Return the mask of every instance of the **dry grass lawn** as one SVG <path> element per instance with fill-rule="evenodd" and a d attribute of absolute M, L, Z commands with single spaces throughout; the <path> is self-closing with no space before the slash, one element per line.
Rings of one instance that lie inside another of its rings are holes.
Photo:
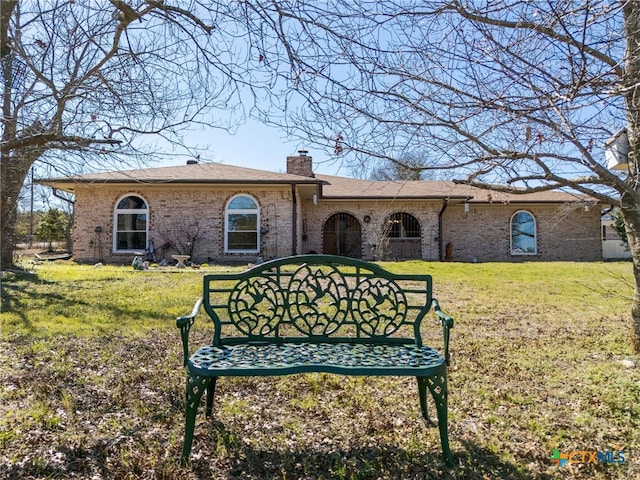
<path fill-rule="evenodd" d="M 439 478 L 463 479 L 640 478 L 640 357 L 632 355 L 628 319 L 631 271 L 630 263 L 585 263 L 461 264 L 409 262 L 386 264 L 390 270 L 433 273 L 434 288 L 444 310 L 457 319 L 451 341 L 453 360 L 449 373 L 450 437 L 456 465 L 448 470 L 441 461 L 438 430 L 422 423 L 414 379 L 344 377 L 321 374 L 282 377 L 222 379 L 218 384 L 214 419 L 198 418 L 190 469 L 178 465 L 183 430 L 184 388 L 180 341 L 174 317 L 189 312 L 199 292 L 202 271 L 138 272 L 122 267 L 95 268 L 64 263 L 38 265 L 33 273 L 3 273 L 0 356 L 0 478 L 263 479 L 406 479 Z M 550 459 L 556 449 L 561 453 L 576 451 L 624 452 L 622 463 L 569 463 L 560 467 Z M 211 330 L 202 315 L 196 324 L 193 345 L 205 342 Z M 434 321 L 426 335 L 429 343 L 442 342 Z"/>

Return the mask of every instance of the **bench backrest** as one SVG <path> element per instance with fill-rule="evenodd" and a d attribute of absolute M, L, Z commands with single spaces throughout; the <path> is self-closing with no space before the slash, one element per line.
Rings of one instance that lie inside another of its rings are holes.
<path fill-rule="evenodd" d="M 432 280 L 429 274 L 393 274 L 374 264 L 350 258 L 328 255 L 302 255 L 269 261 L 239 273 L 209 274 L 204 277 L 203 297 L 205 309 L 215 324 L 213 344 L 254 342 L 339 341 L 404 343 L 411 342 L 421 345 L 420 323 L 432 304 Z"/>

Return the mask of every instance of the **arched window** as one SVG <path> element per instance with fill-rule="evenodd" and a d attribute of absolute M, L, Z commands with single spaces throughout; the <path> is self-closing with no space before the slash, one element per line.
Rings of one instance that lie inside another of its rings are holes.
<path fill-rule="evenodd" d="M 245 195 L 239 195 L 234 197 L 228 202 L 225 213 L 225 252 L 232 253 L 255 253 L 259 252 L 259 225 L 260 221 L 258 204 L 252 197 Z"/>
<path fill-rule="evenodd" d="M 140 197 L 136 195 L 129 195 L 119 200 L 116 206 L 114 216 L 114 252 L 127 252 L 144 250 L 147 248 L 148 226 L 148 207 L 146 202 Z"/>
<path fill-rule="evenodd" d="M 389 238 L 419 238 L 421 235 L 421 229 L 419 221 L 412 215 L 404 212 L 398 212 L 391 215 L 388 219 Z"/>
<path fill-rule="evenodd" d="M 523 211 L 517 211 L 511 218 L 510 224 L 511 240 L 511 255 L 533 255 L 537 253 L 537 242 L 536 223 L 534 217 L 529 212 Z"/>
<path fill-rule="evenodd" d="M 381 243 L 374 254 L 378 256 L 399 259 L 417 259 L 422 258 L 422 238 L 421 225 L 417 218 L 410 214 L 405 212 L 396 212 L 387 217 L 383 229 Z"/>

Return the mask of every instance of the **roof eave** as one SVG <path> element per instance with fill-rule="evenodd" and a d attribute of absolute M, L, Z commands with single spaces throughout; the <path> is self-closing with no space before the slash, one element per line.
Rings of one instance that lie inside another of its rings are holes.
<path fill-rule="evenodd" d="M 379 196 L 374 195 L 360 196 L 345 196 L 323 195 L 322 200 L 360 200 L 358 201 L 367 200 L 445 200 L 443 199 L 452 200 L 464 200 L 470 197 L 464 196 L 434 195 L 426 196 L 405 196 L 401 195 Z"/>
<path fill-rule="evenodd" d="M 227 179 L 229 180 L 219 179 L 206 180 L 198 179 L 167 179 L 163 180 L 155 179 L 151 180 L 137 179 L 88 179 L 68 180 L 46 179 L 34 180 L 34 183 L 50 186 L 71 185 L 101 185 L 105 184 L 114 185 L 180 185 L 182 184 L 195 185 L 199 184 L 204 185 L 226 185 L 224 184 L 236 185 L 321 185 L 325 183 L 324 181 L 311 179 L 307 180 L 257 180 Z"/>

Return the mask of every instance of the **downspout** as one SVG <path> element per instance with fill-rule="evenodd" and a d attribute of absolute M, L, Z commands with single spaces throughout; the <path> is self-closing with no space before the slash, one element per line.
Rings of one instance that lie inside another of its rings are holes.
<path fill-rule="evenodd" d="M 297 251 L 297 199 L 296 184 L 292 183 L 291 187 L 292 195 L 292 255 L 296 255 Z"/>
<path fill-rule="evenodd" d="M 440 261 L 444 261 L 443 234 L 443 217 L 444 213 L 447 208 L 448 204 L 448 199 L 443 199 L 443 204 L 441 209 L 438 215 L 438 239 L 439 257 Z"/>

